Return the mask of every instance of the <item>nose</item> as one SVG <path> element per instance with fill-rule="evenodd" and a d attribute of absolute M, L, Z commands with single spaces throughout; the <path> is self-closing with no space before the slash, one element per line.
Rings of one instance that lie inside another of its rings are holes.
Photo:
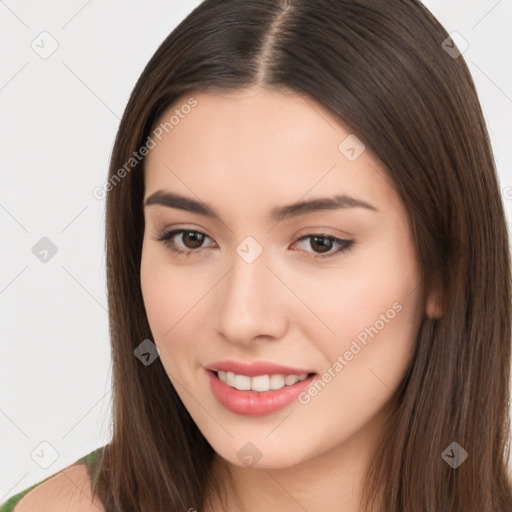
<path fill-rule="evenodd" d="M 262 255 L 250 264 L 242 258 L 235 254 L 232 267 L 217 288 L 216 305 L 216 325 L 217 333 L 231 343 L 248 345 L 257 338 L 264 339 L 279 339 L 283 337 L 289 322 L 287 307 L 290 298 L 285 295 L 290 292 L 269 265 L 266 258 Z"/>

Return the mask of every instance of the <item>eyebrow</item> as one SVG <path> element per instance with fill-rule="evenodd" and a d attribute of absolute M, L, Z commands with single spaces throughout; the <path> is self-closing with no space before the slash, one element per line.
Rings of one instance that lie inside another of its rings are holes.
<path fill-rule="evenodd" d="M 325 197 L 304 201 L 298 202 L 288 205 L 276 207 L 270 211 L 270 218 L 275 221 L 279 221 L 323 210 L 335 210 L 353 208 L 362 208 L 377 212 L 377 208 L 367 202 L 342 194 L 331 197 Z M 154 205 L 158 205 L 182 210 L 220 220 L 220 216 L 211 208 L 206 204 L 178 194 L 162 190 L 159 190 L 148 196 L 144 203 L 144 207 Z"/>

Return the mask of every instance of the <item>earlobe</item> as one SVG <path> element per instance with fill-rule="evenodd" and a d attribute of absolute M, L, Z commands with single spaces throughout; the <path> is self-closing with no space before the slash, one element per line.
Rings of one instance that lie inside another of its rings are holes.
<path fill-rule="evenodd" d="M 428 318 L 440 318 L 443 312 L 442 309 L 441 296 L 439 292 L 432 292 L 427 300 L 426 309 L 425 311 Z"/>

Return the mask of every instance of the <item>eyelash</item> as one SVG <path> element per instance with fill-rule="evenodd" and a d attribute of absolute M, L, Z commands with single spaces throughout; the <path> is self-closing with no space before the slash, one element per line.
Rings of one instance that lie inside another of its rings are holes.
<path fill-rule="evenodd" d="M 156 237 L 153 237 L 153 239 L 162 243 L 173 252 L 189 257 L 194 253 L 200 252 L 201 248 L 193 250 L 184 250 L 177 247 L 175 242 L 171 240 L 177 235 L 185 233 L 191 233 L 203 235 L 208 238 L 211 238 L 201 231 L 184 229 L 179 229 L 166 232 Z M 330 235 L 318 234 L 311 234 L 300 237 L 297 241 L 315 237 L 330 240 L 336 245 L 338 245 L 338 249 L 329 254 L 319 254 L 309 257 L 313 259 L 324 259 L 329 258 L 341 253 L 351 250 L 355 242 L 354 240 L 341 239 Z"/>

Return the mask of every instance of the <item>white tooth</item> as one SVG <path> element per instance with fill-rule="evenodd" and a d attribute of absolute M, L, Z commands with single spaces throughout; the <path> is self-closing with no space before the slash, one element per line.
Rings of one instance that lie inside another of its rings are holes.
<path fill-rule="evenodd" d="M 246 391 L 251 390 L 259 392 L 263 392 L 271 390 L 277 390 L 282 388 L 286 385 L 290 386 L 307 378 L 308 374 L 306 373 L 299 375 L 283 375 L 279 374 L 271 375 L 263 375 L 252 377 L 234 374 L 233 372 L 219 371 L 217 373 L 220 380 L 230 386 L 240 390 Z"/>
<path fill-rule="evenodd" d="M 285 380 L 283 375 L 276 374 L 278 375 L 271 375 L 269 381 L 270 379 L 270 389 L 279 389 L 285 386 Z"/>
<path fill-rule="evenodd" d="M 285 378 L 285 384 L 288 385 L 292 385 L 298 382 L 298 376 L 296 375 L 287 375 Z"/>
<path fill-rule="evenodd" d="M 251 388 L 251 377 L 242 375 L 235 375 L 235 388 L 239 390 L 250 390 Z"/>
<path fill-rule="evenodd" d="M 252 390 L 261 392 L 270 390 L 270 377 L 267 375 L 261 375 L 263 376 L 258 376 L 252 377 L 251 382 L 251 388 Z"/>
<path fill-rule="evenodd" d="M 235 386 L 235 374 L 232 372 L 226 372 L 226 384 L 233 387 Z"/>

